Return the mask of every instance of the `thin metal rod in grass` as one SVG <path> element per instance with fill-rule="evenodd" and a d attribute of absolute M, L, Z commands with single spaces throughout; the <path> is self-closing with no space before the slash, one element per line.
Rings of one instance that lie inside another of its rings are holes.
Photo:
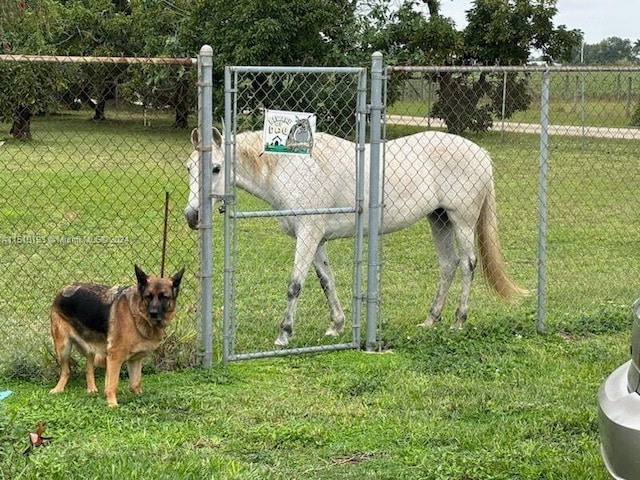
<path fill-rule="evenodd" d="M 167 236 L 168 222 L 169 200 L 169 192 L 165 191 L 164 216 L 163 232 L 162 245 L 161 259 L 160 276 L 162 279 L 164 276 L 165 262 L 166 252 Z"/>

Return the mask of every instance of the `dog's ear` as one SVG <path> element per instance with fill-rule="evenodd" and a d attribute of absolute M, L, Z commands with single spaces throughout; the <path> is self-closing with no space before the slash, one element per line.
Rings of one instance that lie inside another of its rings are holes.
<path fill-rule="evenodd" d="M 185 271 L 185 267 L 184 267 L 170 277 L 172 281 L 174 293 L 174 295 L 176 298 L 179 292 L 180 285 L 183 275 Z"/>
<path fill-rule="evenodd" d="M 141 268 L 136 265 L 134 265 L 135 272 L 137 280 L 138 285 L 141 290 L 146 286 L 148 278 L 148 276 Z"/>

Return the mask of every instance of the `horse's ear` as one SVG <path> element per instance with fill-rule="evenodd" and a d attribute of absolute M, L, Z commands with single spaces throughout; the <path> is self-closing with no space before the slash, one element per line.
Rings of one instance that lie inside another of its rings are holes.
<path fill-rule="evenodd" d="M 196 149 L 198 145 L 199 141 L 199 133 L 198 128 L 194 128 L 191 133 L 191 142 L 194 149 Z"/>
<path fill-rule="evenodd" d="M 214 143 L 216 144 L 218 148 L 222 147 L 223 140 L 221 132 L 215 127 L 212 127 L 212 134 Z"/>

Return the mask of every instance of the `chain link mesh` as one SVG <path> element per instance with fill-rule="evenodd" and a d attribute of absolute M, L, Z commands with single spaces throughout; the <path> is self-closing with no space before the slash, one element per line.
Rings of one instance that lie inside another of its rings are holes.
<path fill-rule="evenodd" d="M 549 135 L 547 145 L 540 145 L 542 71 L 526 69 L 439 68 L 425 69 L 406 67 L 388 70 L 387 137 L 402 136 L 425 128 L 458 132 L 487 149 L 493 161 L 500 240 L 509 275 L 519 285 L 531 291 L 532 295 L 515 304 L 503 303 L 482 284 L 481 273 L 477 271 L 470 302 L 468 328 L 497 328 L 534 327 L 538 313 L 537 297 L 539 256 L 544 253 L 546 272 L 542 306 L 546 324 L 567 332 L 596 332 L 614 328 L 628 328 L 629 307 L 637 295 L 639 263 L 634 232 L 638 223 L 638 201 L 634 193 L 639 173 L 639 116 L 640 68 L 549 69 Z M 438 282 L 437 258 L 424 223 L 384 238 L 384 265 L 382 287 L 383 335 L 389 345 L 418 334 L 414 326 L 425 319 Z M 538 246 L 540 199 L 539 173 L 542 146 L 547 148 L 546 222 L 547 234 L 543 251 Z M 452 323 L 460 285 L 455 281 L 445 309 L 445 324 Z M 413 166 L 406 165 L 408 175 Z"/>
<path fill-rule="evenodd" d="M 0 206 L 2 213 L 0 228 L 1 269 L 0 332 L 4 340 L 0 346 L 0 367 L 8 375 L 33 377 L 47 372 L 56 365 L 50 344 L 48 315 L 53 296 L 63 286 L 77 281 L 128 285 L 135 284 L 134 263 L 150 274 L 160 275 L 165 191 L 169 194 L 165 276 L 186 266 L 176 317 L 161 348 L 154 354 L 152 364 L 160 370 L 193 363 L 197 345 L 198 272 L 197 235 L 189 231 L 181 214 L 188 191 L 183 163 L 190 152 L 189 133 L 181 126 L 195 125 L 196 73 L 189 60 L 173 65 L 170 59 L 113 59 L 7 58 L 0 58 L 0 73 L 15 77 L 16 89 L 22 88 L 24 77 L 57 79 L 40 92 L 37 102 L 27 97 L 11 114 L 0 117 Z M 14 92 L 2 92 L 0 104 L 15 98 Z M 29 112 L 21 117 L 19 107 Z M 30 124 L 19 126 L 25 118 Z"/>
<path fill-rule="evenodd" d="M 266 174 L 265 181 L 270 182 L 276 195 L 291 182 L 309 182 L 298 198 L 291 198 L 287 206 L 277 203 L 270 205 L 237 188 L 237 203 L 231 206 L 236 212 L 255 212 L 285 208 L 289 209 L 330 208 L 340 206 L 355 207 L 355 197 L 352 192 L 355 181 L 356 147 L 354 143 L 357 131 L 358 75 L 353 73 L 317 72 L 282 72 L 266 70 L 262 71 L 237 72 L 234 83 L 234 112 L 238 132 L 257 130 L 261 139 L 265 109 L 316 114 L 318 130 L 351 140 L 333 151 L 323 150 L 324 145 L 316 139 L 313 146 L 313 158 L 322 164 L 326 185 L 316 184 L 316 174 L 310 170 L 307 177 L 302 172 L 310 166 L 303 156 L 296 160 L 282 174 Z M 280 226 L 299 221 L 299 217 L 240 218 L 233 222 L 233 280 L 234 288 L 232 305 L 227 306 L 233 309 L 234 354 L 250 354 L 274 350 L 274 344 L 287 302 L 287 293 L 294 263 L 295 239 L 282 233 Z M 328 242 L 326 246 L 346 320 L 343 332 L 337 339 L 323 336 L 329 324 L 329 310 L 323 290 L 312 264 L 299 297 L 291 347 L 302 348 L 352 341 L 351 323 L 353 287 L 354 241 L 352 237 Z M 258 156 L 258 169 L 275 170 L 280 156 L 264 153 Z M 340 158 L 346 158 L 353 166 L 351 176 L 337 178 L 335 171 Z M 332 203 L 325 203 L 315 196 L 340 187 L 336 181 L 345 187 L 339 193 L 346 198 L 334 198 Z M 348 221 L 353 222 L 354 213 L 340 215 Z M 242 141 L 238 141 L 238 157 L 243 156 Z M 309 215 L 322 222 L 323 215 Z M 309 248 L 315 251 L 315 245 L 309 244 Z"/>
<path fill-rule="evenodd" d="M 195 124 L 195 70 L 191 66 L 109 60 L 76 63 L 3 58 L 0 67 L 3 74 L 41 79 L 62 79 L 55 88 L 42 89 L 39 109 L 29 112 L 30 130 L 24 131 L 7 115 L 0 120 L 1 202 L 0 238 L 2 278 L 0 366 L 10 375 L 35 377 L 54 364 L 48 332 L 48 310 L 54 294 L 61 286 L 78 280 L 121 285 L 134 283 L 133 263 L 151 273 L 159 274 L 165 192 L 171 193 L 166 274 L 187 266 L 176 320 L 153 363 L 161 369 L 192 363 L 197 349 L 199 305 L 197 236 L 187 228 L 181 212 L 188 189 L 183 163 L 190 152 L 189 136 L 182 127 Z M 545 317 L 548 324 L 567 331 L 602 331 L 617 323 L 627 325 L 628 306 L 637 295 L 636 278 L 639 267 L 635 237 L 639 209 L 634 187 L 639 177 L 640 69 L 556 69 L 550 71 L 547 213 Z M 538 261 L 541 72 L 520 69 L 498 72 L 447 70 L 430 71 L 405 69 L 387 72 L 386 138 L 395 138 L 426 129 L 457 131 L 485 148 L 492 157 L 501 247 L 511 279 L 534 294 L 515 304 L 504 303 L 485 287 L 477 273 L 470 301 L 469 328 L 502 328 L 535 323 Z M 276 218 L 238 220 L 234 233 L 234 303 L 237 353 L 270 350 L 284 311 L 295 242 L 281 233 Z M 313 112 L 318 116 L 318 130 L 352 140 L 356 137 L 357 75 L 257 72 L 238 75 L 235 113 L 238 131 L 260 129 L 264 108 Z M 417 334 L 415 325 L 425 320 L 439 278 L 437 258 L 426 223 L 422 222 L 384 237 L 382 281 L 382 337 L 385 347 Z M 295 330 L 295 347 L 331 343 L 323 336 L 329 317 L 325 298 L 312 269 L 299 301 Z M 347 321 L 344 336 L 349 336 L 353 264 L 353 239 L 330 241 L 327 247 Z M 262 210 L 270 207 L 240 190 L 236 210 Z M 455 280 L 444 310 L 445 323 L 451 323 L 460 286 Z M 14 140 L 27 132 L 32 141 Z M 218 298 L 214 318 L 222 317 Z M 222 231 L 218 215 L 213 228 Z M 223 264 L 217 253 L 213 264 Z"/>

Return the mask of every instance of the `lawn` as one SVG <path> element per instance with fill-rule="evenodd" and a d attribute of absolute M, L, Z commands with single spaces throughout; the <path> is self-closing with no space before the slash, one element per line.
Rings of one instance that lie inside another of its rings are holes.
<path fill-rule="evenodd" d="M 81 479 L 85 478 L 278 479 L 295 478 L 460 479 L 606 478 L 599 456 L 595 396 L 599 382 L 626 356 L 628 331 L 620 325 L 600 334 L 569 337 L 552 334 L 540 336 L 527 327 L 515 325 L 492 333 L 474 327 L 459 333 L 440 327 L 432 331 L 409 332 L 413 338 L 396 351 L 383 354 L 345 352 L 295 358 L 263 360 L 178 372 L 143 376 L 144 393 L 137 398 L 121 390 L 119 409 L 108 409 L 100 395 L 87 396 L 81 378 L 74 379 L 65 393 L 54 397 L 47 393 L 52 384 L 33 380 L 3 382 L 14 393 L 0 405 L 0 478 L 26 478 Z M 28 445 L 27 434 L 43 422 L 48 444 L 21 455 Z"/>
<path fill-rule="evenodd" d="M 181 211 L 187 196 L 184 161 L 189 151 L 188 132 L 173 130 L 162 116 L 147 127 L 137 117 L 115 118 L 98 126 L 77 114 L 35 119 L 33 143 L 8 142 L 0 148 L 2 236 L 3 299 L 0 303 L 0 332 L 6 340 L 0 348 L 0 389 L 14 392 L 0 403 L 0 478 L 159 478 L 282 479 L 301 478 L 452 479 L 607 478 L 599 456 L 596 404 L 597 387 L 611 370 L 628 358 L 630 307 L 637 293 L 637 201 L 632 184 L 638 173 L 637 142 L 589 139 L 585 149 L 577 139 L 553 137 L 550 146 L 547 332 L 536 333 L 536 295 L 511 306 L 490 295 L 478 274 L 474 285 L 467 328 L 461 331 L 449 331 L 457 288 L 454 284 L 445 320 L 433 330 L 419 329 L 435 287 L 436 265 L 428 229 L 424 223 L 386 237 L 383 244 L 381 353 L 345 352 L 234 363 L 206 370 L 191 367 L 198 352 L 198 241 L 185 225 Z M 142 396 L 128 394 L 123 373 L 118 409 L 108 409 L 101 395 L 86 395 L 80 367 L 65 393 L 53 397 L 47 392 L 55 384 L 56 366 L 48 351 L 47 310 L 54 292 L 63 284 L 80 279 L 113 283 L 132 283 L 134 262 L 157 274 L 159 267 L 164 191 L 171 193 L 167 271 L 188 266 L 177 318 L 161 351 L 145 367 Z M 533 292 L 537 287 L 537 136 L 492 133 L 472 136 L 493 155 L 502 245 L 512 277 Z M 294 243 L 276 232 L 276 221 L 272 219 L 239 223 L 237 263 L 239 320 L 253 329 L 243 340 L 249 349 L 271 346 L 284 305 Z M 301 299 L 295 341 L 305 344 L 319 341 L 329 316 L 315 281 L 310 279 Z M 351 243 L 344 241 L 328 244 L 344 307 L 350 311 Z M 215 243 L 214 328 L 219 335 L 221 262 Z M 39 422 L 44 425 L 48 443 L 22 455 Z M 220 242 L 220 215 L 215 215 L 215 242 Z M 239 200 L 249 205 L 256 200 L 243 195 Z M 30 237 L 36 241 L 19 243 L 14 239 Z M 80 238 L 75 244 L 59 241 L 66 238 Z M 219 359 L 219 342 L 213 347 Z"/>

